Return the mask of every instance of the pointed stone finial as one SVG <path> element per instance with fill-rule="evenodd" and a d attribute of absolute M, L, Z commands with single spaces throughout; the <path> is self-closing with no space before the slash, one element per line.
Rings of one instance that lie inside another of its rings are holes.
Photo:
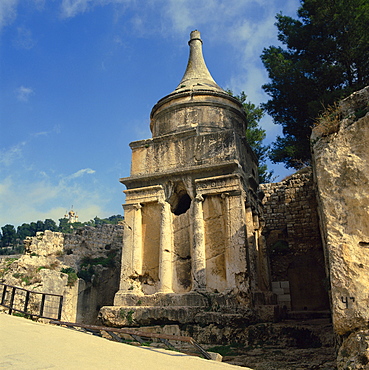
<path fill-rule="evenodd" d="M 195 30 L 191 32 L 189 44 L 190 48 L 190 53 L 188 62 L 186 70 L 182 79 L 175 91 L 182 90 L 192 89 L 197 88 L 211 88 L 219 91 L 223 91 L 216 83 L 210 73 L 208 69 L 204 60 L 202 49 L 202 42 L 200 32 Z"/>
<path fill-rule="evenodd" d="M 153 138 L 178 132 L 196 130 L 197 133 L 206 132 L 223 129 L 235 129 L 242 137 L 246 131 L 246 116 L 241 103 L 217 85 L 209 72 L 204 60 L 202 50 L 202 42 L 199 31 L 196 30 L 191 32 L 189 44 L 190 48 L 190 53 L 186 70 L 180 83 L 176 89 L 172 92 L 158 101 L 152 109 L 150 117 L 150 127 Z"/>

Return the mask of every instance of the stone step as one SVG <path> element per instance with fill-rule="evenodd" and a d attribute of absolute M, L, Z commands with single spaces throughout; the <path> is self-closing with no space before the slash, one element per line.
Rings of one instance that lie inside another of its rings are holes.
<path fill-rule="evenodd" d="M 141 326 L 177 324 L 198 324 L 203 326 L 213 324 L 236 327 L 248 324 L 254 320 L 253 311 L 245 309 L 240 312 L 235 312 L 231 313 L 226 310 L 216 312 L 204 310 L 204 306 L 147 306 L 141 305 L 139 306 L 105 306 L 101 308 L 99 317 L 102 323 L 107 326 L 116 326 L 120 327 L 125 326 Z"/>
<path fill-rule="evenodd" d="M 331 317 L 331 313 L 328 309 L 323 311 L 288 311 L 286 315 L 286 319 L 291 320 L 302 320 L 321 319 L 330 319 Z"/>

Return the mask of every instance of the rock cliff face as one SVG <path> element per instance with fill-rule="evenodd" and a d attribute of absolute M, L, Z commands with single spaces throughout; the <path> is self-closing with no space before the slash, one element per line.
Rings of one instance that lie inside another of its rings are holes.
<path fill-rule="evenodd" d="M 322 234 L 326 258 L 326 265 L 330 277 L 333 324 L 335 332 L 343 338 L 351 334 L 344 342 L 339 353 L 339 369 L 364 369 L 369 360 L 367 333 L 366 331 L 369 319 L 369 182 L 369 86 L 342 101 L 335 110 L 328 112 L 313 131 L 312 140 L 313 157 Z M 360 358 L 355 359 L 355 352 Z"/>

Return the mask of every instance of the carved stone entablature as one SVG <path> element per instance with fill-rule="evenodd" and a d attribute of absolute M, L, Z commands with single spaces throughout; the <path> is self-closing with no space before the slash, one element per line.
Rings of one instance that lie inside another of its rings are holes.
<path fill-rule="evenodd" d="M 157 202 L 161 200 L 164 196 L 164 191 L 163 186 L 159 185 L 154 185 L 156 186 L 151 186 L 126 190 L 124 192 L 126 195 L 126 204 L 131 205 L 137 203 L 144 203 Z"/>
<path fill-rule="evenodd" d="M 236 174 L 230 174 L 232 175 L 227 175 L 211 177 L 208 178 L 195 180 L 196 190 L 197 194 L 210 194 L 231 193 L 234 195 L 242 193 L 242 186 L 240 176 Z"/>

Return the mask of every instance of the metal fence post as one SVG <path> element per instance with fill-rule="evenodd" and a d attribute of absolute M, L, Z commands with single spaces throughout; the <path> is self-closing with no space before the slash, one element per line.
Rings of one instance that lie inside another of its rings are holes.
<path fill-rule="evenodd" d="M 1 305 L 3 305 L 5 301 L 7 289 L 7 285 L 4 284 L 3 287 L 3 291 L 2 296 Z"/>
<path fill-rule="evenodd" d="M 44 306 L 45 302 L 45 295 L 46 294 L 42 293 L 42 296 L 40 308 L 40 317 L 43 317 Z"/>
<path fill-rule="evenodd" d="M 13 287 L 12 290 L 10 302 L 9 315 L 11 315 L 13 310 L 13 306 L 15 293 L 16 291 L 16 287 Z"/>
<path fill-rule="evenodd" d="M 61 320 L 62 310 L 63 300 L 63 296 L 60 296 L 59 303 L 58 316 L 58 320 Z"/>
<path fill-rule="evenodd" d="M 28 304 L 29 303 L 30 291 L 26 291 L 26 294 L 24 306 L 24 312 L 27 312 Z"/>

